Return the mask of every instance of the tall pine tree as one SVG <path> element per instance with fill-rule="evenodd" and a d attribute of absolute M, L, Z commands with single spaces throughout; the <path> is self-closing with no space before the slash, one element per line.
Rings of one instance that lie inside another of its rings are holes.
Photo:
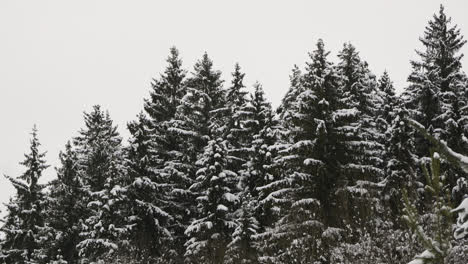
<path fill-rule="evenodd" d="M 416 52 L 420 59 L 411 62 L 413 70 L 408 79 L 410 84 L 405 91 L 406 106 L 411 112 L 411 117 L 432 132 L 439 138 L 447 143 L 449 147 L 460 153 L 466 153 L 466 114 L 462 111 L 468 100 L 464 93 L 464 82 L 466 77 L 462 71 L 461 60 L 464 54 L 457 54 L 466 42 L 456 26 L 450 26 L 451 20 L 445 13 L 444 8 L 441 4 L 439 11 L 427 24 L 423 37 L 419 38 L 423 46 L 423 50 Z M 447 178 L 447 184 L 452 187 L 456 184 L 457 179 L 467 176 L 461 170 L 449 165 L 446 161 L 442 161 L 442 170 Z M 416 154 L 420 157 L 426 157 L 430 151 L 431 144 L 421 136 L 417 135 L 415 140 L 417 145 Z"/>
<path fill-rule="evenodd" d="M 198 195 L 196 199 L 198 211 L 198 217 L 187 228 L 186 233 L 189 238 L 186 244 L 186 252 L 185 254 L 187 263 L 201 263 L 214 264 L 223 263 L 227 248 L 231 240 L 231 235 L 235 226 L 232 215 L 235 206 L 238 200 L 236 187 L 237 183 L 237 174 L 226 169 L 227 163 L 225 142 L 219 139 L 209 141 L 202 156 L 197 163 L 201 167 L 197 172 L 197 178 L 194 184 L 189 188 Z"/>
<path fill-rule="evenodd" d="M 84 195 L 82 181 L 78 174 L 78 157 L 76 151 L 70 142 L 67 142 L 64 152 L 60 152 L 59 156 L 61 164 L 57 169 L 57 178 L 50 182 L 49 187 L 50 191 L 48 199 L 47 221 L 52 229 L 47 246 L 47 253 L 52 260 L 62 260 L 68 263 L 78 263 L 79 259 L 78 251 L 76 247 L 80 240 L 79 233 L 81 224 L 79 220 L 86 212 L 86 206 L 82 201 Z"/>
<path fill-rule="evenodd" d="M 45 196 L 43 192 L 44 186 L 38 182 L 44 170 L 48 167 L 44 159 L 46 153 L 40 153 L 39 148 L 40 144 L 38 139 L 36 126 L 33 127 L 32 134 L 32 138 L 30 144 L 30 152 L 25 155 L 25 160 L 19 164 L 26 166 L 26 171 L 16 178 L 6 176 L 16 190 L 16 195 L 6 204 L 7 208 L 7 214 L 3 225 L 1 229 L 5 236 L 1 244 L 1 258 L 3 262 L 8 264 L 45 263 L 45 257 L 41 249 L 44 242 L 44 232 L 46 228 L 44 224 L 45 220 Z"/>
<path fill-rule="evenodd" d="M 119 256 L 125 253 L 125 246 L 128 241 L 128 225 L 126 227 L 124 205 L 126 192 L 122 186 L 126 186 L 126 170 L 124 166 L 124 152 L 121 144 L 122 140 L 108 113 L 101 110 L 100 106 L 94 106 L 92 111 L 84 114 L 85 128 L 80 130 L 79 135 L 75 140 L 78 156 L 78 174 L 83 180 L 85 195 L 82 202 L 87 205 L 87 212 L 81 216 L 82 225 L 80 234 L 82 238 L 78 245 L 80 257 L 84 260 L 92 262 L 108 261 L 112 259 L 115 264 L 120 262 Z"/>
<path fill-rule="evenodd" d="M 171 151 L 171 156 L 165 163 L 164 173 L 171 179 L 172 191 L 174 205 L 172 206 L 178 210 L 174 215 L 177 219 L 178 223 L 176 227 L 176 246 L 180 256 L 186 250 L 182 247 L 187 238 L 184 232 L 187 227 L 196 216 L 197 210 L 195 200 L 196 194 L 189 188 L 195 181 L 198 168 L 196 164 L 209 140 L 222 133 L 225 119 L 225 95 L 222 87 L 221 72 L 214 69 L 212 61 L 205 52 L 202 58 L 195 64 L 194 71 L 186 83 L 186 93 L 182 98 L 173 119 L 168 122 L 168 132 L 173 134 L 175 141 L 174 143 L 176 147 Z"/>

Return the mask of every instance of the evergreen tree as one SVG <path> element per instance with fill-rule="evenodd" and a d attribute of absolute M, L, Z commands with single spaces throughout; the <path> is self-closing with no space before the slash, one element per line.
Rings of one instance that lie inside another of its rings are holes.
<path fill-rule="evenodd" d="M 236 64 L 234 72 L 232 74 L 233 77 L 231 86 L 226 91 L 226 109 L 227 109 L 225 125 L 225 132 L 228 145 L 228 152 L 230 156 L 229 163 L 229 169 L 237 172 L 241 169 L 242 163 L 245 162 L 245 148 L 250 137 L 243 124 L 243 120 L 247 117 L 244 116 L 248 113 L 249 103 L 246 97 L 247 92 L 244 89 L 243 79 L 245 74 L 241 72 L 239 64 Z"/>
<path fill-rule="evenodd" d="M 56 169 L 57 171 L 57 178 L 50 182 L 49 187 L 50 191 L 48 199 L 47 222 L 54 231 L 49 235 L 47 247 L 47 254 L 51 260 L 62 260 L 68 263 L 78 263 L 79 259 L 78 251 L 76 247 L 80 240 L 79 233 L 81 222 L 80 224 L 79 220 L 87 210 L 86 205 L 81 202 L 84 196 L 82 182 L 78 175 L 78 159 L 77 154 L 71 143 L 67 142 L 64 152 L 60 152 L 59 156 L 61 163 L 60 167 Z"/>
<path fill-rule="evenodd" d="M 408 112 L 403 105 L 394 108 L 394 118 L 391 123 L 386 135 L 386 152 L 388 159 L 385 170 L 386 177 L 384 191 L 383 191 L 385 199 L 383 202 L 387 204 L 391 211 L 390 217 L 394 222 L 398 223 L 398 219 L 402 212 L 402 196 L 401 189 L 406 188 L 412 201 L 417 201 L 417 191 L 420 187 L 416 177 L 419 172 L 415 166 L 418 161 L 418 157 L 414 154 L 415 150 L 414 137 L 414 131 L 406 121 L 409 116 Z"/>
<path fill-rule="evenodd" d="M 394 117 L 394 108 L 397 107 L 398 101 L 395 91 L 395 89 L 387 71 L 385 71 L 378 81 L 378 90 L 381 100 L 378 113 L 378 117 L 377 124 L 379 128 L 379 132 L 383 135 L 385 135 L 385 133 L 390 126 Z M 382 143 L 384 139 L 386 139 L 382 138 Z"/>
<path fill-rule="evenodd" d="M 416 51 L 421 60 L 411 62 L 413 71 L 409 77 L 410 86 L 406 89 L 405 94 L 407 107 L 412 111 L 412 118 L 432 132 L 439 138 L 447 142 L 448 146 L 461 153 L 466 153 L 466 142 L 464 138 L 465 132 L 463 108 L 468 99 L 464 95 L 464 83 L 465 77 L 461 70 L 461 61 L 463 54 L 457 54 L 466 42 L 460 34 L 460 30 L 455 26 L 450 26 L 451 19 L 446 16 L 443 5 L 441 5 L 439 12 L 429 21 L 423 36 L 419 39 L 425 48 L 421 51 Z M 466 177 L 465 173 L 443 161 L 442 167 L 449 186 L 454 187 L 458 178 Z M 416 140 L 417 150 L 416 154 L 420 157 L 425 157 L 430 149 L 430 143 L 418 134 Z"/>
<path fill-rule="evenodd" d="M 199 196 L 196 198 L 199 217 L 193 221 L 187 228 L 186 233 L 189 238 L 186 244 L 186 251 L 185 256 L 188 263 L 209 263 L 214 264 L 223 263 L 227 248 L 231 240 L 231 234 L 236 225 L 232 218 L 234 207 L 238 200 L 236 187 L 237 181 L 237 175 L 233 172 L 226 169 L 227 163 L 225 142 L 219 139 L 209 141 L 202 156 L 197 163 L 200 167 L 197 173 L 197 178 L 194 184 L 189 188 Z"/>
<path fill-rule="evenodd" d="M 16 190 L 16 194 L 6 205 L 7 209 L 7 213 L 1 230 L 5 235 L 1 243 L 1 253 L 0 257 L 4 263 L 10 264 L 41 263 L 46 263 L 45 257 L 42 250 L 42 244 L 44 241 L 44 236 L 47 232 L 45 224 L 45 196 L 43 192 L 44 186 L 38 183 L 43 171 L 48 167 L 44 159 L 45 153 L 38 152 L 40 144 L 37 135 L 37 130 L 35 125 L 32 131 L 32 138 L 30 144 L 30 152 L 25 155 L 25 160 L 19 164 L 26 166 L 26 171 L 20 176 L 16 178 L 6 176 Z"/>
<path fill-rule="evenodd" d="M 121 144 L 122 140 L 108 113 L 101 110 L 100 106 L 94 106 L 92 112 L 84 114 L 85 128 L 80 130 L 79 135 L 75 140 L 78 156 L 78 174 L 83 181 L 85 194 L 83 201 L 87 207 L 87 212 L 82 215 L 81 240 L 77 246 L 82 259 L 92 262 L 105 262 L 111 260 L 115 263 L 119 263 L 119 255 L 124 253 L 128 239 L 127 235 L 128 229 L 124 220 L 126 214 L 124 210 L 125 189 L 121 187 L 126 185 L 126 171 L 124 165 L 124 152 Z"/>
<path fill-rule="evenodd" d="M 405 205 L 405 214 L 403 217 L 410 227 L 416 234 L 425 249 L 423 253 L 417 256 L 415 261 L 412 263 L 435 263 L 440 264 L 446 263 L 446 259 L 450 252 L 451 248 L 451 213 L 450 202 L 448 193 L 443 189 L 444 185 L 440 173 L 440 155 L 436 152 L 432 156 L 430 171 L 423 164 L 423 168 L 425 175 L 427 184 L 425 188 L 432 198 L 433 202 L 433 211 L 420 217 L 417 210 L 408 197 L 407 191 L 403 190 L 403 194 Z"/>
<path fill-rule="evenodd" d="M 139 206 L 132 208 L 141 208 L 133 213 L 139 214 L 138 223 L 135 227 L 142 232 L 141 236 L 134 233 L 133 238 L 140 241 L 136 243 L 148 248 L 141 257 L 161 254 L 169 256 L 175 261 L 177 255 L 183 255 L 183 236 L 186 226 L 180 222 L 182 217 L 185 213 L 184 205 L 178 205 L 176 200 L 180 199 L 180 187 L 187 183 L 187 179 L 173 170 L 166 170 L 167 163 L 177 158 L 180 151 L 179 139 L 170 129 L 177 110 L 186 91 L 186 71 L 182 67 L 182 61 L 179 56 L 179 51 L 172 46 L 167 62 L 167 66 L 163 74 L 153 81 L 149 99 L 146 99 L 144 107 L 147 117 L 142 114 L 138 117 L 139 121 L 129 124 L 129 129 L 132 135 L 130 148 L 134 151 L 130 153 L 129 162 L 133 164 L 130 171 L 133 181 L 130 186 L 134 201 L 138 196 Z M 168 243 L 166 231 L 171 231 L 172 243 Z M 151 229 L 158 232 L 146 232 Z M 182 261 L 181 257 L 178 257 L 178 262 Z"/>
<path fill-rule="evenodd" d="M 408 105 L 413 112 L 413 118 L 427 128 L 432 126 L 439 135 L 448 142 L 448 133 L 457 126 L 457 112 L 456 96 L 460 94 L 460 83 L 464 79 L 461 70 L 461 60 L 463 55 L 457 55 L 457 53 L 463 46 L 466 42 L 460 34 L 460 30 L 456 26 L 450 27 L 451 19 L 446 16 L 443 5 L 441 6 L 438 14 L 433 16 L 433 20 L 429 21 L 423 36 L 419 39 L 424 46 L 425 50 L 416 52 L 421 57 L 420 61 L 412 61 L 413 71 L 408 79 L 411 84 L 405 91 L 408 98 Z"/>
<path fill-rule="evenodd" d="M 287 126 L 290 122 L 291 117 L 294 113 L 296 111 L 295 107 L 297 98 L 300 93 L 304 90 L 302 77 L 302 73 L 298 66 L 294 65 L 292 72 L 290 76 L 290 86 L 287 92 L 283 98 L 281 103 L 277 110 L 281 124 L 284 128 L 281 135 L 283 141 L 287 141 L 289 128 Z"/>
<path fill-rule="evenodd" d="M 174 135 L 175 143 L 175 148 L 170 152 L 171 156 L 165 163 L 164 172 L 170 180 L 174 205 L 171 206 L 177 211 L 171 215 L 176 216 L 177 223 L 174 228 L 176 233 L 175 242 L 179 256 L 183 254 L 184 250 L 183 246 L 187 238 L 184 232 L 187 227 L 196 216 L 196 211 L 195 195 L 189 187 L 195 182 L 197 168 L 196 163 L 202 154 L 205 147 L 209 139 L 213 138 L 222 133 L 225 109 L 225 95 L 222 87 L 221 72 L 213 69 L 213 63 L 206 53 L 205 53 L 200 61 L 195 64 L 194 71 L 186 83 L 186 93 L 182 98 L 173 119 L 168 122 L 168 132 Z"/>
<path fill-rule="evenodd" d="M 147 164 L 149 166 L 159 170 L 163 167 L 165 161 L 170 157 L 170 153 L 175 146 L 176 139 L 168 130 L 170 126 L 170 120 L 174 117 L 181 100 L 185 93 L 185 82 L 186 72 L 182 67 L 182 61 L 179 57 L 179 52 L 174 46 L 170 50 L 170 54 L 167 60 L 167 66 L 163 74 L 161 74 L 159 79 L 154 79 L 151 85 L 152 89 L 150 93 L 150 98 L 145 100 L 144 109 L 149 117 L 147 124 L 145 124 L 150 131 L 153 142 L 151 148 L 153 158 L 155 164 Z"/>
<path fill-rule="evenodd" d="M 260 83 L 254 84 L 254 91 L 250 95 L 248 106 L 243 109 L 244 115 L 242 125 L 245 130 L 250 135 L 250 141 L 247 143 L 246 154 L 247 159 L 240 171 L 240 180 L 245 189 L 243 195 L 251 196 L 254 213 L 253 217 L 258 221 L 258 232 L 264 232 L 266 227 L 271 226 L 274 221 L 273 213 L 270 202 L 267 198 L 273 189 L 269 185 L 277 179 L 277 169 L 274 165 L 274 160 L 277 154 L 275 147 L 276 141 L 276 132 L 278 128 L 278 123 L 274 116 L 271 105 L 265 97 L 264 91 Z"/>
<path fill-rule="evenodd" d="M 250 95 L 250 99 L 247 106 L 242 109 L 244 117 L 241 122 L 245 132 L 250 140 L 246 142 L 245 150 L 246 160 L 241 171 L 242 181 L 247 188 L 249 194 L 255 198 L 259 196 L 258 188 L 273 180 L 273 176 L 269 170 L 269 166 L 272 162 L 272 152 L 269 148 L 274 145 L 275 141 L 274 129 L 276 128 L 276 123 L 271 105 L 265 97 L 263 87 L 257 82 L 254 86 L 254 92 Z"/>
<path fill-rule="evenodd" d="M 337 179 L 333 178 L 333 167 L 336 167 L 333 147 L 334 143 L 333 115 L 336 104 L 336 93 L 338 78 L 333 67 L 327 59 L 328 52 L 325 51 L 323 41 L 319 40 L 315 51 L 310 54 L 311 62 L 307 64 L 307 71 L 303 78 L 303 90 L 298 96 L 294 105 L 288 120 L 282 120 L 290 129 L 290 144 L 279 153 L 279 158 L 275 161 L 281 164 L 283 177 L 274 184 L 278 189 L 271 194 L 276 197 L 277 205 L 283 213 L 273 229 L 269 231 L 271 236 L 270 240 L 277 253 L 271 261 L 275 263 L 296 263 L 320 261 L 327 261 L 324 245 L 330 236 L 334 236 L 336 229 L 327 229 L 326 225 L 331 219 L 329 207 L 330 193 Z"/>
<path fill-rule="evenodd" d="M 225 259 L 225 263 L 231 263 L 254 264 L 259 263 L 259 258 L 257 249 L 255 243 L 255 238 L 259 229 L 258 223 L 253 214 L 255 207 L 255 200 L 247 193 L 241 193 L 242 204 L 235 214 L 237 227 L 235 229 L 232 235 L 232 240 L 228 245 Z"/>
<path fill-rule="evenodd" d="M 340 163 L 340 177 L 337 191 L 340 201 L 336 201 L 339 206 L 344 208 L 338 210 L 342 216 L 342 227 L 351 223 L 355 232 L 366 228 L 366 218 L 370 217 L 375 206 L 375 184 L 383 179 L 382 161 L 383 146 L 378 140 L 384 136 L 379 131 L 376 123 L 377 107 L 381 99 L 377 91 L 377 84 L 374 76 L 370 71 L 366 62 L 362 61 L 354 46 L 350 44 L 345 44 L 343 49 L 338 56 L 340 60 L 337 68 L 341 77 L 339 109 L 335 114 L 336 126 L 338 133 L 337 156 Z M 352 207 L 353 213 L 349 211 Z"/>
<path fill-rule="evenodd" d="M 130 183 L 126 188 L 127 206 L 129 216 L 127 225 L 132 226 L 130 232 L 130 250 L 129 258 L 140 263 L 161 263 L 157 261 L 164 261 L 169 264 L 168 259 L 177 254 L 170 249 L 172 237 L 168 228 L 171 217 L 163 208 L 167 207 L 170 200 L 168 196 L 168 183 L 162 178 L 160 174 L 155 174 L 153 170 L 154 160 L 157 156 L 154 152 L 154 144 L 152 130 L 148 129 L 150 120 L 148 120 L 144 114 L 140 114 L 137 121 L 130 122 L 127 127 L 132 135 L 127 153 L 127 165 Z"/>

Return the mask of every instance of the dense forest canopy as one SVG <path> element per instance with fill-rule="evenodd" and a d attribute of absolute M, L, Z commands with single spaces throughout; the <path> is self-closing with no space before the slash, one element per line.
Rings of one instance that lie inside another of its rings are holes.
<path fill-rule="evenodd" d="M 33 129 L 29 152 L 25 154 L 23 175 L 6 176 L 17 192 L 8 202 L 1 229 L 0 258 L 5 263 L 205 263 L 209 264 L 232 263 L 254 264 L 259 263 L 451 263 L 466 264 L 468 252 L 468 79 L 462 69 L 460 49 L 467 43 L 442 6 L 428 23 L 420 40 L 423 48 L 416 51 L 418 58 L 411 62 L 412 70 L 403 93 L 398 96 L 388 71 L 376 76 L 352 43 L 345 43 L 337 56 L 337 63 L 332 63 L 324 41 L 319 40 L 309 54 L 305 68 L 294 67 L 290 75 L 290 86 L 279 107 L 273 110 L 259 82 L 248 88 L 244 84 L 245 74 L 239 64 L 233 65 L 232 82 L 225 82 L 207 52 L 187 71 L 177 48 L 171 47 L 165 71 L 154 79 L 141 111 L 127 126 L 132 137 L 124 143 L 109 113 L 97 105 L 84 114 L 84 123 L 77 136 L 69 140 L 60 154 L 60 165 L 56 169 L 56 178 L 45 185 L 38 181 L 48 164 L 40 147 L 37 129 Z"/>

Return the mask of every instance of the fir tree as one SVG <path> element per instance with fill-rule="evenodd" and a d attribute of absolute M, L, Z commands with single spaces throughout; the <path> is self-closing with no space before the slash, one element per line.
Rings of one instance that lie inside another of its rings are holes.
<path fill-rule="evenodd" d="M 177 211 L 173 214 L 177 221 L 175 228 L 176 235 L 174 243 L 180 256 L 184 251 L 183 245 L 187 238 L 183 233 L 196 215 L 196 204 L 194 200 L 196 196 L 189 188 L 195 181 L 197 169 L 196 162 L 202 154 L 208 140 L 222 133 L 225 109 L 224 106 L 225 95 L 222 87 L 221 72 L 213 69 L 213 63 L 206 53 L 202 57 L 195 65 L 194 71 L 187 81 L 186 93 L 181 100 L 173 119 L 168 122 L 169 127 L 168 132 L 173 134 L 175 139 L 175 147 L 171 152 L 171 156 L 165 163 L 164 173 L 170 180 L 174 205 L 172 207 Z"/>
<path fill-rule="evenodd" d="M 385 199 L 383 202 L 391 209 L 391 213 L 390 217 L 394 222 L 398 223 L 398 219 L 402 212 L 402 196 L 401 192 L 402 188 L 406 188 L 412 201 L 417 201 L 417 191 L 419 187 L 416 176 L 420 173 L 414 165 L 417 164 L 418 158 L 415 154 L 414 134 L 413 130 L 406 121 L 409 116 L 408 112 L 402 104 L 394 109 L 394 116 L 386 135 L 386 154 L 389 160 L 386 164 L 385 173 L 386 174 L 385 185 L 383 192 Z"/>
<path fill-rule="evenodd" d="M 81 240 L 78 245 L 79 253 L 81 258 L 91 262 L 108 261 L 112 258 L 115 263 L 119 263 L 118 255 L 123 254 L 126 248 L 128 227 L 124 221 L 125 213 L 124 209 L 125 189 L 121 187 L 126 185 L 126 173 L 124 165 L 124 155 L 121 143 L 122 140 L 108 113 L 103 112 L 99 106 L 94 106 L 92 112 L 84 114 L 85 128 L 80 130 L 80 134 L 75 140 L 78 156 L 78 174 L 83 180 L 85 195 L 82 200 L 87 206 L 87 212 L 82 215 Z"/>
<path fill-rule="evenodd" d="M 17 263 L 21 264 L 26 263 L 47 263 L 42 250 L 42 245 L 44 241 L 44 237 L 47 232 L 45 224 L 45 196 L 43 192 L 44 186 L 38 183 L 43 172 L 48 166 L 44 160 L 45 154 L 39 151 L 40 144 L 38 139 L 36 126 L 34 126 L 32 132 L 32 138 L 30 144 L 30 152 L 25 155 L 25 160 L 19 164 L 26 166 L 26 171 L 20 176 L 16 178 L 6 176 L 16 190 L 16 195 L 6 204 L 7 210 L 7 214 L 1 229 L 5 236 L 1 244 L 1 258 L 4 263 L 10 264 Z"/>
<path fill-rule="evenodd" d="M 138 197 L 140 213 L 138 229 L 146 235 L 140 236 L 135 234 L 133 238 L 139 240 L 141 244 L 149 248 L 145 255 L 162 255 L 161 249 L 165 255 L 172 255 L 172 259 L 176 259 L 175 255 L 183 255 L 183 236 L 186 226 L 181 223 L 181 218 L 186 212 L 183 204 L 177 204 L 180 199 L 181 190 L 185 190 L 188 179 L 174 170 L 167 170 L 168 164 L 175 164 L 171 161 L 178 160 L 181 146 L 177 135 L 170 131 L 177 109 L 181 104 L 182 99 L 186 92 L 186 71 L 182 67 L 182 61 L 179 56 L 179 51 L 172 46 L 167 62 L 167 66 L 163 74 L 153 81 L 149 99 L 146 99 L 144 107 L 147 117 L 140 115 L 139 120 L 128 125 L 132 136 L 130 148 L 135 152 L 130 154 L 129 161 L 134 164 L 131 172 L 133 180 L 130 187 L 133 191 L 135 197 Z M 167 243 L 168 235 L 163 232 L 171 231 L 172 243 Z M 145 230 L 154 230 L 155 228 L 159 231 L 155 233 L 146 232 Z M 147 243 L 149 240 L 155 240 L 154 243 Z M 158 247 L 164 245 L 165 250 Z M 180 256 L 178 262 L 182 261 Z M 142 192 L 142 188 L 147 190 Z M 141 214 L 146 215 L 142 218 Z"/>
<path fill-rule="evenodd" d="M 260 83 L 254 84 L 254 92 L 250 95 L 250 99 L 247 107 L 244 107 L 243 112 L 244 117 L 241 123 L 245 131 L 249 136 L 249 140 L 244 148 L 247 159 L 243 166 L 242 175 L 242 182 L 247 188 L 249 194 L 255 198 L 259 196 L 258 188 L 273 180 L 273 177 L 269 171 L 268 167 L 272 162 L 272 151 L 268 148 L 275 144 L 275 139 L 274 130 L 276 126 L 276 122 L 274 118 L 272 107 L 265 97 L 264 91 Z"/>
<path fill-rule="evenodd" d="M 377 122 L 380 127 L 380 132 L 383 136 L 389 127 L 394 117 L 394 108 L 397 107 L 398 101 L 395 91 L 395 89 L 387 71 L 385 71 L 378 81 L 378 87 L 380 98 L 382 99 L 380 107 L 380 111 L 378 111 L 379 119 Z"/>
<path fill-rule="evenodd" d="M 235 229 L 232 235 L 232 240 L 228 245 L 225 259 L 225 263 L 231 263 L 254 264 L 259 263 L 259 258 L 257 249 L 255 244 L 255 238 L 259 229 L 258 222 L 253 215 L 255 207 L 255 200 L 247 193 L 241 193 L 242 204 L 235 214 L 237 227 Z"/>
<path fill-rule="evenodd" d="M 231 235 L 235 225 L 231 215 L 234 211 L 234 207 L 238 200 L 236 187 L 237 181 L 237 175 L 233 172 L 226 169 L 227 163 L 225 142 L 219 139 L 209 141 L 206 147 L 203 155 L 197 163 L 201 167 L 197 172 L 197 177 L 196 182 L 189 188 L 199 196 L 196 198 L 199 218 L 195 219 L 187 228 L 186 233 L 189 238 L 186 244 L 186 251 L 185 255 L 187 263 L 208 263 L 215 264 L 222 263 L 226 253 L 227 247 L 231 240 Z"/>
<path fill-rule="evenodd" d="M 242 124 L 251 137 L 250 142 L 248 142 L 249 147 L 246 150 L 247 158 L 240 173 L 240 180 L 242 185 L 246 188 L 245 193 L 253 198 L 254 213 L 253 217 L 258 221 L 258 232 L 264 232 L 265 228 L 272 225 L 274 219 L 270 201 L 267 199 L 273 190 L 270 185 L 273 181 L 277 180 L 277 167 L 274 166 L 274 160 L 277 154 L 275 147 L 276 141 L 276 132 L 278 128 L 278 123 L 274 116 L 271 105 L 265 97 L 264 91 L 260 83 L 254 84 L 254 92 L 250 95 L 249 106 L 244 109 L 245 118 L 243 119 Z"/>
<path fill-rule="evenodd" d="M 127 225 L 132 226 L 130 232 L 130 243 L 131 247 L 129 256 L 132 260 L 141 263 L 158 263 L 176 255 L 170 248 L 172 237 L 168 229 L 171 216 L 164 210 L 168 205 L 170 199 L 168 196 L 168 189 L 169 183 L 164 181 L 160 174 L 155 174 L 153 170 L 154 159 L 157 155 L 153 153 L 155 141 L 152 140 L 153 131 L 148 129 L 150 121 L 142 114 L 140 114 L 137 121 L 130 122 L 127 127 L 132 135 L 128 149 L 127 164 L 130 183 L 126 188 L 126 192 L 128 211 L 129 216 Z"/>
<path fill-rule="evenodd" d="M 408 104 L 414 112 L 413 118 L 427 128 L 431 126 L 436 129 L 436 133 L 442 135 L 445 140 L 450 129 L 455 129 L 449 126 L 457 126 L 457 111 L 456 96 L 460 94 L 459 85 L 462 80 L 461 67 L 461 60 L 463 55 L 457 55 L 457 53 L 463 46 L 466 42 L 460 34 L 460 30 L 456 26 L 450 27 L 451 19 L 446 16 L 443 6 L 441 6 L 438 14 L 433 16 L 433 20 L 429 21 L 423 36 L 419 39 L 424 46 L 425 50 L 416 52 L 421 57 L 420 61 L 412 61 L 413 71 L 408 79 L 411 84 L 406 91 Z"/>
<path fill-rule="evenodd" d="M 338 78 L 331 64 L 327 59 L 328 52 L 325 51 L 323 41 L 319 40 L 315 51 L 310 54 L 311 62 L 307 64 L 307 71 L 303 78 L 303 90 L 298 96 L 288 121 L 284 119 L 284 123 L 292 122 L 287 127 L 293 128 L 290 132 L 290 144 L 279 153 L 279 158 L 275 161 L 282 165 L 282 177 L 275 184 L 279 189 L 271 194 L 277 197 L 278 207 L 284 212 L 274 228 L 270 231 L 272 243 L 278 252 L 274 258 L 281 263 L 295 263 L 319 261 L 326 261 L 327 257 L 323 251 L 325 242 L 321 240 L 322 234 L 328 239 L 328 233 L 333 232 L 325 225 L 330 222 L 329 209 L 330 193 L 336 180 L 333 170 L 335 160 L 333 145 L 334 135 L 333 122 L 333 111 L 336 106 L 336 93 Z"/>
<path fill-rule="evenodd" d="M 47 221 L 53 231 L 50 236 L 47 247 L 47 253 L 52 260 L 62 260 L 68 263 L 78 263 L 79 259 L 78 251 L 76 247 L 80 240 L 79 233 L 81 223 L 78 221 L 86 212 L 86 205 L 81 202 L 84 197 L 82 182 L 78 175 L 78 159 L 77 154 L 71 143 L 67 142 L 64 152 L 60 152 L 59 156 L 61 163 L 60 167 L 56 169 L 57 171 L 57 179 L 55 179 L 49 184 L 50 188 L 50 193 L 48 199 Z"/>
<path fill-rule="evenodd" d="M 345 44 L 343 49 L 338 56 L 340 60 L 337 68 L 342 79 L 339 91 L 340 95 L 340 109 L 335 113 L 336 127 L 338 133 L 337 156 L 340 163 L 340 178 L 337 191 L 340 201 L 337 202 L 339 206 L 344 206 L 341 212 L 343 219 L 342 224 L 354 223 L 355 230 L 366 229 L 365 219 L 370 216 L 373 203 L 374 184 L 383 179 L 382 160 L 383 145 L 378 141 L 383 135 L 379 134 L 376 123 L 377 107 L 381 99 L 377 92 L 377 84 L 374 76 L 370 71 L 366 62 L 362 61 L 354 46 L 350 44 Z M 353 207 L 353 213 L 346 211 Z"/>
<path fill-rule="evenodd" d="M 248 113 L 245 109 L 249 107 L 249 103 L 246 98 L 247 92 L 243 89 L 245 88 L 243 81 L 245 74 L 241 72 L 239 64 L 236 64 L 234 72 L 232 74 L 233 77 L 231 86 L 226 91 L 226 107 L 227 109 L 225 125 L 225 132 L 228 145 L 228 152 L 230 156 L 229 165 L 229 169 L 238 172 L 241 168 L 242 164 L 245 160 L 245 148 L 248 143 L 249 135 L 242 123 Z"/>
<path fill-rule="evenodd" d="M 281 103 L 277 110 L 277 112 L 282 123 L 282 127 L 284 127 L 284 131 L 282 131 L 282 136 L 283 140 L 287 140 L 288 136 L 287 134 L 289 130 L 288 127 L 286 127 L 291 118 L 295 110 L 295 101 L 297 100 L 297 96 L 303 91 L 303 86 L 302 73 L 298 66 L 294 65 L 292 72 L 290 76 L 290 86 L 286 94 L 283 98 Z"/>
<path fill-rule="evenodd" d="M 463 54 L 457 54 L 466 42 L 460 34 L 460 30 L 455 26 L 450 26 L 451 19 L 447 17 L 443 5 L 427 24 L 423 37 L 419 38 L 425 49 L 417 52 L 419 60 L 411 62 L 413 71 L 409 77 L 410 86 L 406 89 L 405 94 L 408 109 L 412 110 L 412 118 L 434 133 L 439 138 L 447 142 L 448 146 L 461 153 L 465 153 L 466 142 L 464 138 L 465 133 L 463 108 L 467 101 L 466 97 L 463 97 L 465 77 L 461 70 Z M 442 167 L 449 186 L 454 187 L 458 178 L 466 177 L 465 173 L 443 161 Z M 430 143 L 418 134 L 416 140 L 417 150 L 416 154 L 420 157 L 426 156 L 430 149 Z"/>
<path fill-rule="evenodd" d="M 415 258 L 421 261 L 413 263 L 446 263 L 446 259 L 450 252 L 451 248 L 451 215 L 449 195 L 444 190 L 443 180 L 440 175 L 440 155 L 436 152 L 432 156 L 430 171 L 423 164 L 423 168 L 425 175 L 427 184 L 425 190 L 430 193 L 433 200 L 433 211 L 427 215 L 419 216 L 417 209 L 411 202 L 408 197 L 407 191 L 403 190 L 403 194 L 405 205 L 405 214 L 403 217 L 411 228 L 416 234 L 425 249 L 426 250 Z M 430 232 L 428 235 L 426 232 Z"/>
<path fill-rule="evenodd" d="M 144 109 L 150 118 L 145 124 L 150 131 L 153 143 L 150 150 L 154 152 L 152 154 L 155 164 L 147 164 L 154 169 L 160 169 L 164 166 L 164 161 L 170 157 L 170 151 L 174 148 L 176 140 L 172 134 L 168 130 L 170 126 L 169 122 L 174 117 L 181 100 L 185 93 L 185 82 L 186 72 L 182 67 L 182 61 L 179 57 L 179 52 L 174 46 L 170 50 L 170 54 L 167 60 L 167 66 L 163 74 L 161 74 L 159 79 L 154 79 L 151 85 L 152 89 L 150 93 L 150 98 L 145 100 Z"/>

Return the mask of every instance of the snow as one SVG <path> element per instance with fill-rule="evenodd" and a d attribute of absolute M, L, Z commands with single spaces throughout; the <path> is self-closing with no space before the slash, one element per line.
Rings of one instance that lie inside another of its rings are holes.
<path fill-rule="evenodd" d="M 224 205 L 220 204 L 218 205 L 217 206 L 217 210 L 220 211 L 228 211 L 228 208 Z"/>
<path fill-rule="evenodd" d="M 229 193 L 225 193 L 223 196 L 226 201 L 231 202 L 236 202 L 238 201 L 238 197 L 236 195 Z"/>
<path fill-rule="evenodd" d="M 434 255 L 430 252 L 427 250 L 424 251 L 424 252 L 419 255 L 412 261 L 407 264 L 425 264 L 427 260 L 430 260 L 434 258 Z"/>
<path fill-rule="evenodd" d="M 467 236 L 468 236 L 468 197 L 461 202 L 461 203 L 458 207 L 452 210 L 453 213 L 458 213 L 457 227 L 455 231 L 454 236 L 456 239 L 461 239 Z"/>

